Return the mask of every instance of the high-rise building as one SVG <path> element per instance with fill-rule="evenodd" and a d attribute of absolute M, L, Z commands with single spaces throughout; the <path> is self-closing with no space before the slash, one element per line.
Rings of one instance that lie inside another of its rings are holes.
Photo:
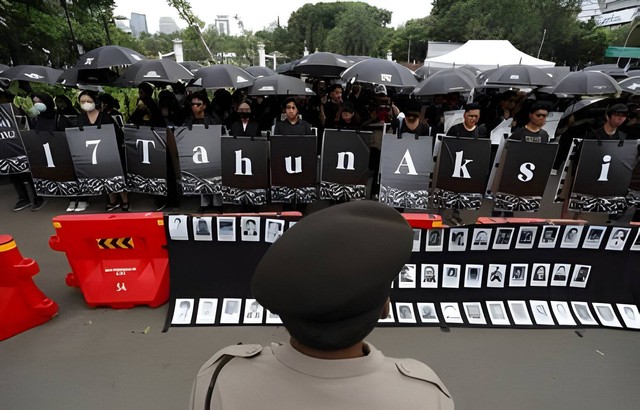
<path fill-rule="evenodd" d="M 227 15 L 217 15 L 217 17 L 215 20 L 215 26 L 218 31 L 219 34 L 224 35 L 230 35 L 230 23 L 229 16 Z"/>
<path fill-rule="evenodd" d="M 159 32 L 163 34 L 170 34 L 179 31 L 179 27 L 177 25 L 175 21 L 172 17 L 160 17 L 159 22 Z"/>
<path fill-rule="evenodd" d="M 640 9 L 640 0 L 582 0 L 581 6 L 582 10 L 578 17 L 580 20 L 594 19 L 597 25 L 602 26 L 617 26 L 631 22 L 638 13 Z"/>
<path fill-rule="evenodd" d="M 131 13 L 131 16 L 129 24 L 133 36 L 138 37 L 143 33 L 148 33 L 147 23 L 145 14 Z"/>

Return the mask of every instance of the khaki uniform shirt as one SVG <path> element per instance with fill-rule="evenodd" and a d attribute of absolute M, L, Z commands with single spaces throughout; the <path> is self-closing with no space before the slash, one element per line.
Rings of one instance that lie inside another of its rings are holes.
<path fill-rule="evenodd" d="M 221 357 L 225 354 L 236 356 L 223 367 L 216 381 L 211 402 L 211 409 L 263 409 L 347 409 L 351 410 L 394 409 L 453 409 L 454 405 L 449 393 L 436 374 L 426 365 L 416 360 L 387 358 L 372 345 L 366 343 L 369 353 L 361 358 L 334 360 L 317 359 L 298 352 L 289 343 L 281 344 L 272 343 L 269 347 L 263 348 L 258 345 L 240 345 L 227 347 L 214 355 L 200 370 L 194 382 L 190 405 L 191 409 L 203 409 L 209 383 Z"/>

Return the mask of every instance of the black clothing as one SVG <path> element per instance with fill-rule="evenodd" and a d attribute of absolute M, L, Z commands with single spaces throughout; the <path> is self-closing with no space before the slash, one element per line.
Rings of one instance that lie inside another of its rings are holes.
<path fill-rule="evenodd" d="M 332 101 L 328 100 L 324 105 L 324 113 L 325 117 L 324 128 L 335 128 L 337 122 L 336 117 L 339 110 L 340 106 Z"/>
<path fill-rule="evenodd" d="M 473 129 L 475 130 L 470 131 L 465 128 L 463 122 L 452 126 L 448 131 L 446 135 L 465 138 L 475 138 L 473 139 L 481 138 L 488 139 L 489 135 L 486 128 L 484 124 L 478 125 Z"/>
<path fill-rule="evenodd" d="M 279 121 L 275 124 L 274 131 L 273 135 L 312 135 L 314 134 L 311 129 L 311 125 L 307 122 L 299 118 L 296 123 L 293 124 L 286 119 L 283 121 Z"/>
<path fill-rule="evenodd" d="M 513 140 L 532 143 L 549 143 L 549 135 L 543 128 L 536 132 L 532 131 L 525 127 L 523 127 L 515 130 L 508 139 Z"/>
<path fill-rule="evenodd" d="M 261 135 L 259 124 L 256 122 L 251 120 L 247 123 L 246 130 L 243 126 L 243 122 L 239 120 L 232 123 L 230 127 L 230 136 L 248 136 L 253 137 Z"/>
<path fill-rule="evenodd" d="M 422 122 L 418 123 L 417 127 L 413 130 L 409 129 L 405 121 L 402 120 L 399 130 L 397 130 L 397 134 L 400 135 L 407 133 L 409 134 L 413 134 L 417 136 L 427 136 L 431 135 L 431 127 L 422 123 Z"/>

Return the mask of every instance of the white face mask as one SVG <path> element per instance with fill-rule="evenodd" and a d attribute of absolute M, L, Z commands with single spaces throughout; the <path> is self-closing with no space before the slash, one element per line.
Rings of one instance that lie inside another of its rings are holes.
<path fill-rule="evenodd" d="M 33 105 L 36 110 L 41 113 L 45 112 L 47 109 L 46 105 L 45 104 L 41 102 L 36 102 L 38 103 L 34 103 Z"/>
<path fill-rule="evenodd" d="M 95 103 L 87 103 L 89 102 L 81 104 L 81 109 L 86 112 L 90 112 L 95 110 Z"/>

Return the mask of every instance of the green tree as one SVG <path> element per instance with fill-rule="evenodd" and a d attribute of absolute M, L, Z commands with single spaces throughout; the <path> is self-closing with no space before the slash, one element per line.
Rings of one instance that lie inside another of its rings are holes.
<path fill-rule="evenodd" d="M 202 30 L 204 22 L 195 15 L 188 0 L 167 0 L 168 5 L 172 6 L 177 10 L 180 17 L 184 20 L 197 36 L 206 50 L 212 63 L 215 59 L 204 37 Z"/>

